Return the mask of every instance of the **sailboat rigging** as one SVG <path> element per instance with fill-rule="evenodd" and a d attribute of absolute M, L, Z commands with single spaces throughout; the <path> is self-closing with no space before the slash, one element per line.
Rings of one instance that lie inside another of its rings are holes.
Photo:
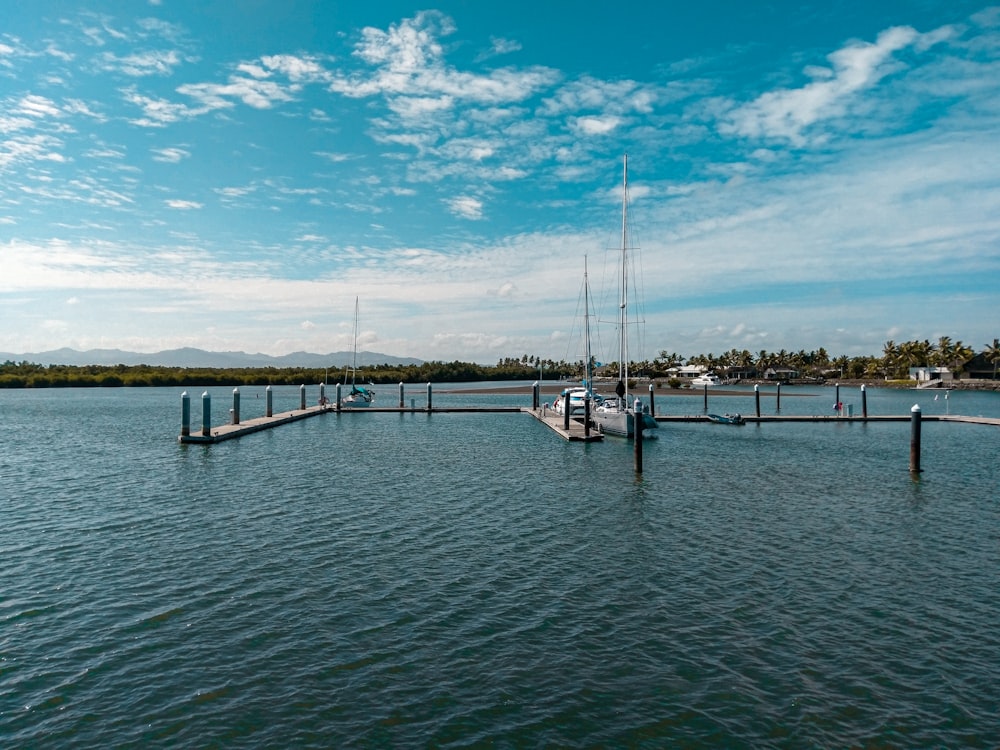
<path fill-rule="evenodd" d="M 615 388 L 616 398 L 607 398 L 595 408 L 593 419 L 599 431 L 609 434 L 633 438 L 635 429 L 635 419 L 641 419 L 642 429 L 656 429 L 658 424 L 653 416 L 643 411 L 640 398 L 636 398 L 634 403 L 630 403 L 628 367 L 629 363 L 628 342 L 628 287 L 629 265 L 628 200 L 628 162 L 627 155 L 623 158 L 622 216 L 621 222 L 620 265 L 620 293 L 618 321 L 618 340 L 619 346 L 618 371 L 618 381 Z"/>
<path fill-rule="evenodd" d="M 592 367 L 593 359 L 591 351 L 589 297 L 590 292 L 588 276 L 587 261 L 586 255 L 583 282 L 585 358 L 584 377 L 581 386 L 564 389 L 552 406 L 557 414 L 565 413 L 566 403 L 568 398 L 570 414 L 587 411 L 586 404 L 588 400 L 593 404 L 599 403 L 603 399 L 593 392 L 593 378 Z"/>
<path fill-rule="evenodd" d="M 351 390 L 349 394 L 341 399 L 341 405 L 349 407 L 363 407 L 370 406 L 374 400 L 374 395 L 373 391 L 367 388 L 357 386 L 356 381 L 358 338 L 359 306 L 359 300 L 356 296 L 354 323 L 353 358 L 351 368 Z M 345 382 L 346 380 L 346 369 L 345 371 Z"/>

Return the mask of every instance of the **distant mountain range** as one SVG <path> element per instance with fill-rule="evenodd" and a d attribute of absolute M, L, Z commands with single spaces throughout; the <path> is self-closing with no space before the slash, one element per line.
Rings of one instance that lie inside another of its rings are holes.
<path fill-rule="evenodd" d="M 325 354 L 296 352 L 276 357 L 260 353 L 250 354 L 243 352 L 213 352 L 192 348 L 184 348 L 153 353 L 138 353 L 112 349 L 95 349 L 84 351 L 63 348 L 44 352 L 18 354 L 0 352 L 0 361 L 27 362 L 43 365 L 141 365 L 195 368 L 247 368 L 264 367 L 287 368 L 293 367 L 316 368 L 339 368 L 348 366 L 354 357 L 352 352 L 336 352 Z M 357 355 L 358 367 L 384 364 L 395 365 L 423 364 L 422 360 L 411 358 L 401 358 L 373 352 L 359 351 Z"/>

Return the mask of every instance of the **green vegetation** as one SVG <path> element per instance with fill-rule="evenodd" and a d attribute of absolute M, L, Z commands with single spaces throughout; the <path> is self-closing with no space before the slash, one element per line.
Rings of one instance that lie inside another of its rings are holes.
<path fill-rule="evenodd" d="M 83 366 L 55 365 L 47 366 L 25 362 L 17 363 L 8 361 L 0 365 L 0 388 L 101 387 L 176 386 L 180 387 L 296 385 L 321 383 L 327 375 L 324 368 L 189 368 L 142 365 Z M 382 384 L 431 382 L 438 383 L 492 380 L 521 380 L 538 377 L 538 368 L 513 360 L 503 360 L 495 367 L 455 361 L 450 363 L 437 362 L 400 366 L 387 364 L 359 369 L 358 380 Z M 557 377 L 561 374 L 571 374 L 575 369 L 568 366 L 563 370 L 546 370 L 546 377 Z M 330 382 L 336 383 L 340 375 L 335 375 Z"/>
<path fill-rule="evenodd" d="M 997 338 L 976 357 L 972 349 L 947 337 L 941 337 L 935 345 L 928 341 L 886 342 L 882 356 L 830 357 L 826 350 L 769 353 L 732 350 L 721 355 L 698 355 L 687 358 L 664 350 L 652 361 L 630 363 L 630 370 L 636 377 L 665 378 L 669 369 L 682 364 L 703 365 L 725 376 L 761 378 L 769 367 L 793 368 L 803 378 L 877 379 L 887 381 L 906 380 L 910 366 L 946 366 L 959 375 L 975 358 L 991 365 L 994 380 L 1000 363 L 1000 342 Z M 35 364 L 8 361 L 0 365 L 0 388 L 177 386 L 181 387 L 295 385 L 319 383 L 327 376 L 323 368 L 188 368 L 141 365 L 81 366 Z M 547 360 L 524 354 L 520 359 L 503 358 L 494 366 L 460 362 L 429 362 L 418 365 L 377 365 L 358 371 L 359 380 L 381 384 L 410 383 L 443 383 L 534 379 L 541 375 L 548 379 L 582 377 L 584 363 Z M 602 374 L 617 373 L 617 363 L 602 367 Z"/>

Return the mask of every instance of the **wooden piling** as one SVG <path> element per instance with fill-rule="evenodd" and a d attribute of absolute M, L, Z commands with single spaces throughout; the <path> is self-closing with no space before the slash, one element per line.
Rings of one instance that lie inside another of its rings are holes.
<path fill-rule="evenodd" d="M 921 409 L 916 403 L 911 409 L 911 432 L 910 449 L 909 470 L 911 474 L 918 474 L 921 472 L 920 463 L 921 441 Z"/>

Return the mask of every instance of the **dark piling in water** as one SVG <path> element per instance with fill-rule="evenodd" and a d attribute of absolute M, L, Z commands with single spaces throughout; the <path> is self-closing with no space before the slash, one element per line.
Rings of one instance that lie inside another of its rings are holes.
<path fill-rule="evenodd" d="M 921 441 L 921 410 L 919 406 L 915 404 L 911 409 L 911 432 L 910 449 L 909 470 L 911 474 L 918 474 L 921 472 L 920 463 Z"/>
<path fill-rule="evenodd" d="M 643 416 L 641 411 L 637 411 L 633 414 L 634 430 L 634 456 L 635 472 L 642 475 L 643 469 Z"/>

